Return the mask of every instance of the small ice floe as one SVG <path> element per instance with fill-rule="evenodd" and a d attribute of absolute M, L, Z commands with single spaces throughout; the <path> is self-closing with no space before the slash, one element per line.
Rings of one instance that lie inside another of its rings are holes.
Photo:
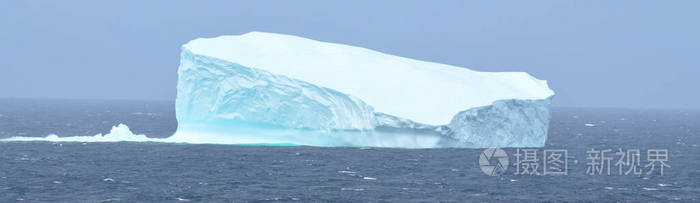
<path fill-rule="evenodd" d="M 578 115 L 574 115 L 573 117 L 572 115 L 572 118 L 577 119 L 580 117 Z"/>
<path fill-rule="evenodd" d="M 596 125 L 595 124 L 587 123 L 583 125 L 586 125 L 584 126 L 591 127 L 595 127 Z"/>
<path fill-rule="evenodd" d="M 295 156 L 300 156 L 302 154 L 298 152 L 297 153 L 296 151 Z"/>
<path fill-rule="evenodd" d="M 658 184 L 658 186 L 663 187 L 673 186 L 671 185 L 673 184 L 667 184 L 662 183 Z"/>
<path fill-rule="evenodd" d="M 452 168 L 451 171 L 453 172 L 457 172 L 461 170 L 457 169 Z"/>
<path fill-rule="evenodd" d="M 514 179 L 510 179 L 510 182 L 517 182 L 519 180 Z"/>
<path fill-rule="evenodd" d="M 608 190 L 612 190 L 615 188 L 611 187 L 604 187 L 604 189 Z"/>
<path fill-rule="evenodd" d="M 627 119 L 625 118 L 621 118 L 618 120 L 624 121 Z"/>
<path fill-rule="evenodd" d="M 347 174 L 354 174 L 357 172 L 349 171 L 341 170 L 343 171 L 338 171 L 338 173 Z"/>
<path fill-rule="evenodd" d="M 650 178 L 648 177 L 642 177 L 643 180 L 648 180 Z"/>
<path fill-rule="evenodd" d="M 659 189 L 657 188 L 651 188 L 643 187 L 642 189 L 646 191 L 656 191 Z"/>
<path fill-rule="evenodd" d="M 578 136 L 582 136 L 584 134 L 580 133 L 575 134 Z"/>
<path fill-rule="evenodd" d="M 341 188 L 341 191 L 363 191 L 366 189 L 360 188 Z"/>
<path fill-rule="evenodd" d="M 178 197 L 177 200 L 180 201 L 191 201 L 189 199 L 185 199 L 185 198 Z"/>
<path fill-rule="evenodd" d="M 63 182 L 59 181 L 53 181 L 54 184 L 60 184 Z"/>
<path fill-rule="evenodd" d="M 115 180 L 111 178 L 106 178 L 102 180 L 105 182 L 112 182 Z"/>
<path fill-rule="evenodd" d="M 362 178 L 365 180 L 377 180 L 377 178 L 372 177 L 368 177 L 366 176 Z"/>

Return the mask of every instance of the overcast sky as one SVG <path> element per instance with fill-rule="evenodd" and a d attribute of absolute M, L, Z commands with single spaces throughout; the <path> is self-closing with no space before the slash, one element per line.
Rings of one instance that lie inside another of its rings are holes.
<path fill-rule="evenodd" d="M 700 1 L 570 1 L 564 0 L 542 1 L 355 1 L 251 1 L 247 2 L 183 1 L 137 1 L 0 1 L 0 98 L 41 98 L 175 100 L 180 46 L 193 38 L 261 31 L 297 35 L 317 40 L 355 45 L 401 56 L 466 67 L 481 71 L 525 71 L 540 79 L 546 79 L 557 94 L 552 102 L 556 106 L 661 108 L 700 108 Z"/>

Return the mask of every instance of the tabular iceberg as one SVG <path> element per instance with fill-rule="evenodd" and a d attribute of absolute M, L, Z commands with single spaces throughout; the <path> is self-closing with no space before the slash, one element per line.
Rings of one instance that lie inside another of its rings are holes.
<path fill-rule="evenodd" d="M 464 68 L 394 56 L 363 48 L 319 41 L 288 35 L 257 32 L 242 35 L 195 39 L 182 46 L 181 61 L 178 71 L 176 110 L 178 128 L 172 140 L 184 139 L 221 140 L 227 143 L 247 143 L 290 144 L 324 146 L 360 146 L 416 148 L 449 147 L 542 147 L 546 139 L 550 115 L 549 106 L 554 93 L 545 82 L 522 72 L 479 72 Z"/>

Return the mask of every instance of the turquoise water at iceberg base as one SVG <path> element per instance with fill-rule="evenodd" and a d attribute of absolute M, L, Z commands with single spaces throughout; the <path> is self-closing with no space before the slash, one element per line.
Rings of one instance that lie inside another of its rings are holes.
<path fill-rule="evenodd" d="M 544 148 L 526 148 L 540 151 L 562 149 L 569 153 L 567 175 L 530 175 L 514 174 L 517 148 L 504 148 L 511 164 L 501 176 L 490 176 L 483 173 L 478 163 L 484 149 L 443 148 L 439 149 L 405 149 L 391 148 L 294 146 L 288 143 L 275 143 L 280 146 L 205 144 L 186 144 L 173 140 L 165 142 L 177 129 L 173 102 L 42 100 L 1 99 L 0 104 L 0 139 L 21 136 L 46 140 L 46 135 L 55 134 L 59 137 L 80 136 L 93 139 L 96 134 L 108 135 L 115 125 L 123 122 L 133 134 L 142 135 L 137 142 L 89 142 L 85 140 L 74 142 L 28 141 L 0 142 L 0 202 L 230 202 L 389 201 L 401 202 L 412 201 L 541 201 L 545 200 L 614 202 L 621 201 L 697 202 L 700 183 L 700 110 L 615 109 L 607 108 L 553 108 L 548 137 Z M 619 149 L 641 149 L 643 174 L 617 175 L 616 165 L 611 166 L 612 174 L 587 174 L 588 150 L 610 149 L 612 155 Z M 662 175 L 656 171 L 647 175 L 647 153 L 648 149 L 668 149 L 668 166 Z M 115 132 L 122 132 L 123 128 L 117 127 Z"/>

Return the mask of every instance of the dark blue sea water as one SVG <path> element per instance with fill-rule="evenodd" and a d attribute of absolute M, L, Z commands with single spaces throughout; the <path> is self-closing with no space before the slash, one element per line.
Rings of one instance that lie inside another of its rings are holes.
<path fill-rule="evenodd" d="M 700 195 L 700 110 L 681 110 L 553 108 L 549 137 L 545 148 L 530 149 L 539 151 L 561 149 L 568 152 L 567 175 L 515 175 L 515 148 L 507 148 L 511 165 L 502 176 L 488 176 L 481 171 L 478 160 L 484 149 L 396 149 L 339 147 L 198 145 L 151 143 L 98 143 L 0 142 L 0 202 L 278 202 L 383 202 L 548 201 L 635 202 L 658 201 L 699 202 Z M 133 132 L 153 137 L 168 137 L 176 128 L 173 102 L 38 100 L 0 99 L 0 139 L 15 136 L 45 136 L 52 133 L 61 136 L 88 136 L 108 132 L 112 125 L 127 124 Z M 587 174 L 590 148 L 598 150 L 640 150 L 643 175 L 618 175 L 616 166 L 611 166 L 611 174 Z M 669 157 L 663 176 L 657 172 L 646 175 L 649 149 L 666 149 Z"/>

